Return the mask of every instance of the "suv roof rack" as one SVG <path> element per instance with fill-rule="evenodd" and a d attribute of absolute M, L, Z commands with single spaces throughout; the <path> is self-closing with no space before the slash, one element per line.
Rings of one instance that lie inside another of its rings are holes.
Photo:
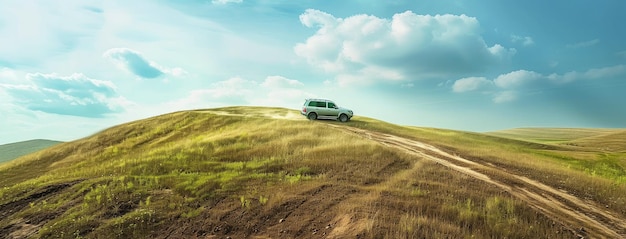
<path fill-rule="evenodd" d="M 332 101 L 332 100 L 317 98 L 308 98 L 304 100 L 307 100 L 312 101 L 310 100 L 319 101 Z"/>

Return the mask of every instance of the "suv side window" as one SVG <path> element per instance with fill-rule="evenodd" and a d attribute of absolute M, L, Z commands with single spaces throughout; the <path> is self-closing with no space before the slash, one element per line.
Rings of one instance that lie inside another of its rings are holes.
<path fill-rule="evenodd" d="M 308 106 L 313 107 L 320 107 L 325 108 L 326 106 L 326 102 L 320 101 L 310 101 L 308 104 Z"/>
<path fill-rule="evenodd" d="M 335 108 L 335 104 L 332 102 L 328 102 L 328 108 Z"/>

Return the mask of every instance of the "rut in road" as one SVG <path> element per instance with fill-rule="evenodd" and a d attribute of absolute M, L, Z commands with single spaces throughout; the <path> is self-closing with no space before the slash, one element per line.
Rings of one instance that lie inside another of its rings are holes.
<path fill-rule="evenodd" d="M 392 135 L 345 126 L 331 125 L 368 139 L 376 141 L 386 146 L 396 148 L 436 162 L 449 168 L 498 187 L 525 202 L 531 207 L 558 222 L 576 234 L 583 236 L 587 235 L 595 237 L 626 238 L 626 219 L 620 218 L 612 213 L 597 206 L 592 202 L 586 201 L 542 183 L 529 178 L 511 173 L 489 164 L 484 164 L 465 159 L 459 156 L 450 154 L 431 145 L 417 141 Z M 480 169 L 480 173 L 474 169 Z"/>

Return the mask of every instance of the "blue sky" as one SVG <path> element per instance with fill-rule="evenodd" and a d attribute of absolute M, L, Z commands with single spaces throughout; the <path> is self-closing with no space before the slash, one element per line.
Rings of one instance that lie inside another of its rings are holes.
<path fill-rule="evenodd" d="M 0 144 L 37 138 L 71 140 L 86 136 L 116 124 L 179 110 L 239 105 L 275 106 L 298 109 L 307 97 L 329 98 L 361 115 L 405 125 L 456 129 L 480 132 L 519 127 L 626 127 L 626 32 L 621 26 L 626 20 L 626 2 L 619 0 L 593 2 L 580 0 L 556 1 L 443 0 L 439 1 L 288 0 L 280 1 L 258 0 L 121 1 L 71 0 L 66 1 L 2 0 L 0 17 Z"/>

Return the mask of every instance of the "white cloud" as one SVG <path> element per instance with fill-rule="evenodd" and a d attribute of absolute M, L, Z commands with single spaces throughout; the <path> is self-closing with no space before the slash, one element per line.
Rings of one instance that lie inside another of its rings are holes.
<path fill-rule="evenodd" d="M 464 15 L 418 15 L 410 11 L 396 14 L 390 20 L 368 15 L 357 15 L 342 19 L 318 10 L 308 9 L 300 17 L 301 23 L 306 26 L 319 28 L 317 32 L 303 43 L 297 44 L 294 48 L 295 53 L 312 65 L 339 76 L 337 80 L 341 83 L 369 82 L 383 80 L 404 80 L 414 76 L 424 76 L 435 77 L 480 71 L 509 58 L 515 53 L 515 49 L 506 49 L 500 45 L 487 46 L 480 33 L 478 19 Z"/>
<path fill-rule="evenodd" d="M 328 27 L 332 27 L 337 24 L 337 19 L 333 16 L 332 15 L 325 12 L 313 9 L 307 9 L 304 14 L 300 14 L 299 18 L 302 24 L 308 27 L 313 27 L 318 26 L 323 28 Z"/>
<path fill-rule="evenodd" d="M 212 0 L 212 3 L 215 4 L 219 5 L 223 5 L 231 3 L 241 3 L 244 1 L 242 0 Z"/>
<path fill-rule="evenodd" d="M 124 111 L 125 107 L 133 104 L 117 93 L 115 85 L 109 81 L 98 80 L 89 78 L 82 74 L 78 73 L 67 76 L 61 76 L 54 73 L 48 74 L 35 73 L 26 75 L 27 80 L 32 84 L 2 84 L 0 86 L 11 98 L 15 104 L 26 108 L 30 110 L 63 115 L 68 115 L 97 118 L 113 113 Z"/>
<path fill-rule="evenodd" d="M 548 79 L 556 83 L 567 83 L 578 80 L 588 80 L 599 79 L 618 76 L 626 73 L 626 65 L 615 65 L 617 66 L 590 69 L 584 72 L 571 71 L 561 75 L 554 73 L 545 77 Z"/>
<path fill-rule="evenodd" d="M 452 88 L 454 92 L 465 92 L 477 90 L 486 87 L 492 86 L 493 82 L 489 80 L 484 77 L 469 77 L 467 78 L 463 78 L 458 80 L 454 82 Z"/>
<path fill-rule="evenodd" d="M 511 41 L 514 43 L 520 43 L 524 46 L 529 46 L 534 44 L 534 40 L 531 38 L 533 37 L 525 36 L 511 35 Z"/>
<path fill-rule="evenodd" d="M 394 69 L 376 66 L 366 66 L 361 69 L 357 70 L 353 72 L 339 73 L 337 74 L 336 79 L 340 86 L 359 85 L 366 85 L 380 80 L 397 81 L 405 80 L 405 76 L 398 70 L 394 70 Z"/>
<path fill-rule="evenodd" d="M 261 89 L 257 92 L 255 92 L 255 97 L 250 103 L 254 105 L 258 105 L 278 107 L 294 108 L 294 102 L 298 102 L 302 101 L 306 98 L 311 98 L 317 96 L 302 89 L 305 85 L 302 82 L 290 79 L 280 76 L 268 76 L 261 85 L 266 89 Z"/>
<path fill-rule="evenodd" d="M 487 87 L 495 86 L 497 91 L 494 95 L 493 101 L 497 103 L 501 103 L 513 101 L 519 98 L 519 92 L 525 89 L 537 89 L 554 87 L 554 84 L 567 84 L 575 81 L 590 80 L 598 80 L 621 76 L 626 74 L 626 65 L 617 65 L 615 66 L 590 69 L 584 72 L 571 71 L 564 74 L 553 73 L 549 75 L 544 75 L 533 71 L 523 70 L 519 70 L 500 75 L 492 80 L 487 79 L 484 77 L 473 77 L 463 78 L 455 81 L 452 87 L 453 92 L 459 93 L 472 91 Z"/>
<path fill-rule="evenodd" d="M 250 96 L 253 91 L 258 85 L 258 83 L 251 81 L 238 77 L 234 77 L 227 80 L 218 82 L 213 84 L 211 89 L 204 90 L 204 93 L 208 93 L 209 96 L 214 99 L 223 99 L 227 98 L 241 100 Z"/>
<path fill-rule="evenodd" d="M 496 93 L 496 94 L 493 99 L 493 102 L 496 103 L 504 103 L 513 101 L 517 99 L 517 92 L 513 91 L 504 91 Z"/>
<path fill-rule="evenodd" d="M 299 87 L 305 85 L 301 82 L 296 80 L 289 79 L 285 77 L 281 76 L 268 76 L 265 80 L 261 85 L 265 87 L 274 88 L 286 88 Z"/>
<path fill-rule="evenodd" d="M 617 76 L 626 73 L 626 65 L 618 65 L 616 66 L 600 68 L 596 68 L 588 70 L 583 74 L 582 78 L 591 79 L 597 79 Z"/>
<path fill-rule="evenodd" d="M 16 82 L 18 81 L 18 77 L 17 72 L 8 68 L 0 68 L 0 83 L 4 83 L 3 82 L 7 83 Z"/>
<path fill-rule="evenodd" d="M 542 78 L 541 74 L 531 71 L 523 70 L 514 71 L 509 73 L 498 76 L 494 81 L 495 85 L 501 88 L 508 89 L 513 89 L 524 86 Z"/>
<path fill-rule="evenodd" d="M 188 75 L 189 73 L 183 69 L 179 67 L 175 67 L 173 68 L 165 68 L 161 69 L 164 73 L 169 74 L 175 77 L 182 77 Z"/>
<path fill-rule="evenodd" d="M 230 79 L 213 83 L 209 88 L 203 89 L 192 90 L 187 97 L 168 104 L 174 108 L 181 109 L 208 108 L 213 107 L 219 107 L 229 105 L 247 105 L 251 97 L 254 96 L 255 89 L 259 88 L 257 82 L 246 80 L 240 77 L 232 77 Z"/>
<path fill-rule="evenodd" d="M 598 44 L 601 41 L 598 39 L 594 39 L 592 40 L 586 41 L 574 43 L 572 44 L 568 44 L 567 47 L 572 48 L 579 48 L 590 47 Z"/>
<path fill-rule="evenodd" d="M 240 77 L 235 77 L 214 83 L 209 87 L 205 89 L 199 89 L 191 91 L 187 97 L 167 104 L 168 106 L 177 109 L 207 108 L 214 107 L 219 107 L 231 105 L 244 105 L 267 106 L 294 108 L 294 102 L 298 102 L 306 98 L 315 97 L 315 95 L 302 89 L 304 84 L 298 81 L 289 79 L 282 76 L 269 76 L 260 84 L 255 81 L 247 80 Z"/>

